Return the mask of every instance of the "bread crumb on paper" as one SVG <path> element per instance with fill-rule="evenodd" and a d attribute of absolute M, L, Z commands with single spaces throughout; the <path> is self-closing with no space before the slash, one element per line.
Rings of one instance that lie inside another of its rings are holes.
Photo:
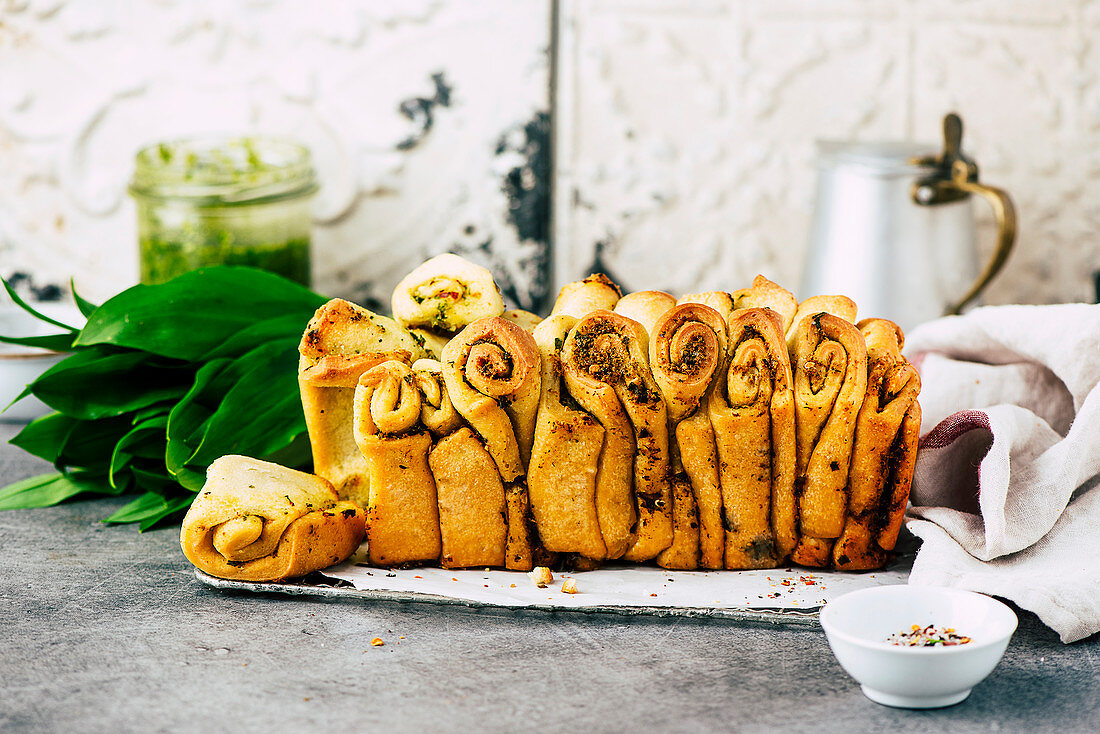
<path fill-rule="evenodd" d="M 563 580 L 561 591 L 567 594 L 574 594 L 578 593 L 576 582 L 574 579 L 568 578 Z"/>
<path fill-rule="evenodd" d="M 376 637 L 371 640 L 371 646 L 384 646 L 384 641 L 380 637 Z"/>
<path fill-rule="evenodd" d="M 544 566 L 538 566 L 528 573 L 528 575 L 536 586 L 540 588 L 544 588 L 554 580 L 553 575 L 549 568 Z"/>

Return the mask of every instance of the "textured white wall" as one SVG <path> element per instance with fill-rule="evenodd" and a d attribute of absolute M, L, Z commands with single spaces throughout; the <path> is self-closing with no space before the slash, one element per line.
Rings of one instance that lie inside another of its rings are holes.
<path fill-rule="evenodd" d="M 547 126 L 550 22 L 550 1 L 480 0 L 474 3 L 421 0 L 332 0 L 247 2 L 235 0 L 56 0 L 0 3 L 0 272 L 27 271 L 39 282 L 65 283 L 72 274 L 89 297 L 104 298 L 137 280 L 134 205 L 125 192 L 135 150 L 151 141 L 208 132 L 257 131 L 295 136 L 311 145 L 323 184 L 317 203 L 314 258 L 315 285 L 323 292 L 386 300 L 395 280 L 426 257 L 451 247 L 495 265 L 499 276 L 526 294 L 547 251 L 527 229 L 513 225 L 505 178 L 535 153 L 528 138 Z"/>
<path fill-rule="evenodd" d="M 401 272 L 428 254 L 453 248 L 492 264 L 518 300 L 531 302 L 545 289 L 546 237 L 536 224 L 547 181 L 526 181 L 546 160 L 551 0 L 374 0 L 370 2 L 266 0 L 0 0 L 0 274 L 27 270 L 40 282 L 65 283 L 72 274 L 90 297 L 103 298 L 137 279 L 133 206 L 124 192 L 134 150 L 146 142 L 185 134 L 245 130 L 291 134 L 311 144 L 325 185 L 317 206 L 315 284 L 322 292 L 383 301 Z M 818 138 L 938 138 L 941 114 L 955 108 L 967 122 L 968 149 L 981 163 L 983 180 L 1006 187 L 1016 198 L 1022 223 L 1018 250 L 988 295 L 991 302 L 1092 300 L 1091 271 L 1100 268 L 1100 0 L 759 0 L 562 0 L 558 98 L 557 279 L 576 277 L 594 261 L 598 242 L 602 261 L 630 287 L 663 287 L 679 291 L 744 283 L 760 270 L 793 287 L 801 270 L 814 186 L 813 141 Z M 421 98 L 432 111 L 432 129 L 422 135 L 423 115 L 403 116 L 399 105 Z M 442 74 L 451 97 L 441 96 L 432 75 Z M 509 176 L 518 172 L 523 185 L 509 189 Z"/>
<path fill-rule="evenodd" d="M 738 287 L 762 271 L 792 288 L 799 282 L 812 207 L 815 138 L 938 141 L 943 113 L 957 110 L 966 122 L 965 147 L 980 163 L 982 181 L 1009 189 L 1020 213 L 1018 250 L 988 292 L 987 302 L 1093 301 L 1092 273 L 1100 263 L 1100 2 L 1079 0 L 833 0 L 819 2 L 710 0 L 564 0 L 561 50 L 560 201 L 557 244 L 571 251 L 558 265 L 565 279 L 594 260 L 597 242 L 601 262 L 631 287 L 662 287 L 676 291 L 712 286 Z M 987 252 L 993 241 L 987 226 L 981 247 Z"/>

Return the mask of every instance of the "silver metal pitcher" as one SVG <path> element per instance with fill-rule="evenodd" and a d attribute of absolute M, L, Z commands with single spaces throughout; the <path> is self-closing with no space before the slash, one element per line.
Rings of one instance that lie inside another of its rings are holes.
<path fill-rule="evenodd" d="M 953 314 L 974 301 L 1003 266 L 1016 239 L 1016 218 L 1013 203 L 1005 191 L 979 183 L 977 165 L 961 152 L 962 120 L 952 112 L 944 119 L 944 150 L 938 155 L 934 149 L 913 143 L 864 143 L 823 141 L 818 143 L 818 184 L 807 259 L 799 295 L 844 294 L 856 301 L 861 317 L 876 316 L 893 320 L 905 329 L 945 314 Z M 993 206 L 998 234 L 993 256 L 979 274 L 975 220 L 970 194 L 977 194 Z"/>

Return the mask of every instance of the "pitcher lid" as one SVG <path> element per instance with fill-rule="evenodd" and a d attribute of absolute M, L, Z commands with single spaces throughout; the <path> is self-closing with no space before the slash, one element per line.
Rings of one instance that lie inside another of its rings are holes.
<path fill-rule="evenodd" d="M 881 175 L 900 174 L 909 174 L 931 167 L 915 162 L 915 159 L 936 155 L 939 151 L 938 146 L 907 141 L 885 141 L 875 142 L 832 140 L 820 140 L 816 142 L 817 156 L 817 165 L 821 168 L 832 168 L 844 165 L 854 165 L 868 168 Z"/>

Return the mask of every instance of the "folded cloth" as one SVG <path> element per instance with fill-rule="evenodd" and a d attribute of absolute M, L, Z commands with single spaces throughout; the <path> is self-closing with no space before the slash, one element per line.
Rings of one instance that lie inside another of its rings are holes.
<path fill-rule="evenodd" d="M 963 588 L 1004 597 L 1035 613 L 1068 643 L 1100 631 L 1100 372 L 1100 305 L 1067 304 L 1047 306 L 1010 306 L 979 308 L 964 316 L 945 318 L 917 327 L 907 339 L 906 354 L 921 372 L 925 435 L 920 440 L 907 527 L 923 540 L 909 582 Z"/>

